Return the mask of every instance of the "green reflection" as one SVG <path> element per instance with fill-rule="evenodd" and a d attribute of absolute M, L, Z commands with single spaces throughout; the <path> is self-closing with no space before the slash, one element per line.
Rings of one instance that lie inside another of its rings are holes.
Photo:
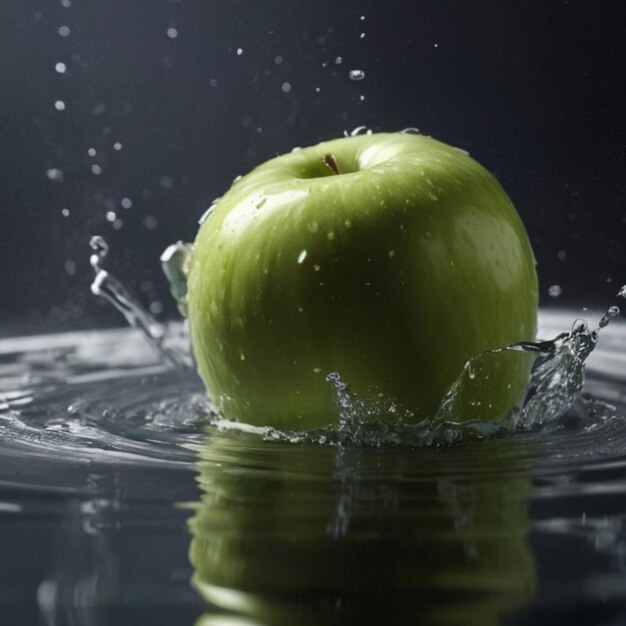
<path fill-rule="evenodd" d="M 199 481 L 204 495 L 190 524 L 193 537 L 189 555 L 195 571 L 193 583 L 206 600 L 231 615 L 208 613 L 197 622 L 203 626 L 223 624 L 310 625 L 342 624 L 499 625 L 502 616 L 523 606 L 532 598 L 535 586 L 535 566 L 527 541 L 529 522 L 527 512 L 529 484 L 523 451 L 513 440 L 492 441 L 445 449 L 356 448 L 341 450 L 331 447 L 264 442 L 248 434 L 217 433 L 199 453 Z"/>

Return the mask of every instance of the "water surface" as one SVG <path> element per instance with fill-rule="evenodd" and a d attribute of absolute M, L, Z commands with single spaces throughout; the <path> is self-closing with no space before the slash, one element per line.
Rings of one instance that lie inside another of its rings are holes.
<path fill-rule="evenodd" d="M 613 323 L 602 332 L 600 344 L 589 360 L 585 396 L 565 417 L 519 432 L 451 446 L 335 445 L 285 441 L 212 426 L 214 416 L 198 381 L 191 372 L 172 373 L 131 329 L 0 340 L 0 589 L 0 623 L 10 625 L 191 624 L 620 624 L 626 622 L 626 335 L 624 323 Z M 575 313 L 542 313 L 541 335 L 548 338 L 570 327 Z"/>

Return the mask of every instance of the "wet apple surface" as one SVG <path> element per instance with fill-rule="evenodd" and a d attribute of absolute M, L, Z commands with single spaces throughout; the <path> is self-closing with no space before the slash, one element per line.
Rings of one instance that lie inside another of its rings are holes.
<path fill-rule="evenodd" d="M 537 282 L 534 258 L 525 229 L 509 198 L 493 176 L 462 151 L 427 137 L 400 133 L 355 136 L 327 142 L 272 159 L 238 180 L 216 205 L 199 228 L 190 265 L 188 303 L 191 337 L 200 375 L 223 416 L 257 425 L 306 428 L 328 425 L 337 420 L 326 375 L 336 371 L 361 399 L 384 405 L 407 420 L 417 421 L 434 416 L 445 394 L 470 358 L 489 350 L 536 338 Z M 466 403 L 458 408 L 458 420 L 499 418 L 514 406 L 526 384 L 532 359 L 520 359 L 504 352 L 480 373 Z"/>

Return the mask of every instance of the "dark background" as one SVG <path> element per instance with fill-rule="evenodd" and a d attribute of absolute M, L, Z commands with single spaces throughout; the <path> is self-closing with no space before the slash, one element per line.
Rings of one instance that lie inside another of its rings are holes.
<path fill-rule="evenodd" d="M 277 153 L 334 137 L 363 123 L 374 130 L 396 130 L 409 126 L 465 149 L 495 173 L 510 194 L 526 224 L 536 252 L 543 305 L 605 308 L 626 278 L 626 18 L 622 1 L 508 1 L 482 0 L 324 1 L 266 0 L 4 0 L 0 7 L 0 335 L 121 324 L 117 314 L 91 296 L 88 238 L 101 233 L 112 246 L 108 268 L 161 317 L 175 317 L 157 257 L 170 242 L 193 239 L 198 219 L 213 198 L 222 194 L 235 176 Z M 352 68 L 365 70 L 365 80 L 352 82 L 347 75 Z M 63 181 L 52 181 L 46 174 L 55 167 L 63 171 Z M 551 284 L 563 287 L 559 299 L 547 295 Z M 54 70 L 58 61 L 67 64 L 65 74 Z M 68 37 L 58 34 L 62 25 L 70 28 Z M 57 99 L 65 103 L 64 111 L 54 109 Z M 131 208 L 122 207 L 124 197 L 132 200 Z"/>

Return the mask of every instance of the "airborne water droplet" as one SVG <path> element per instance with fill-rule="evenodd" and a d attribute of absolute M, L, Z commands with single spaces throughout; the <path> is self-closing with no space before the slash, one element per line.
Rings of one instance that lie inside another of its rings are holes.
<path fill-rule="evenodd" d="M 363 70 L 359 69 L 354 69 L 349 71 L 349 78 L 354 81 L 359 81 L 364 79 L 365 77 L 365 73 Z"/>
<path fill-rule="evenodd" d="M 599 323 L 599 328 L 604 328 L 609 324 L 611 320 L 617 317 L 620 313 L 620 308 L 614 305 L 610 307 L 607 311 L 602 317 Z"/>
<path fill-rule="evenodd" d="M 64 173 L 61 169 L 57 168 L 48 169 L 46 173 L 49 179 L 54 182 L 63 182 L 64 178 Z"/>

